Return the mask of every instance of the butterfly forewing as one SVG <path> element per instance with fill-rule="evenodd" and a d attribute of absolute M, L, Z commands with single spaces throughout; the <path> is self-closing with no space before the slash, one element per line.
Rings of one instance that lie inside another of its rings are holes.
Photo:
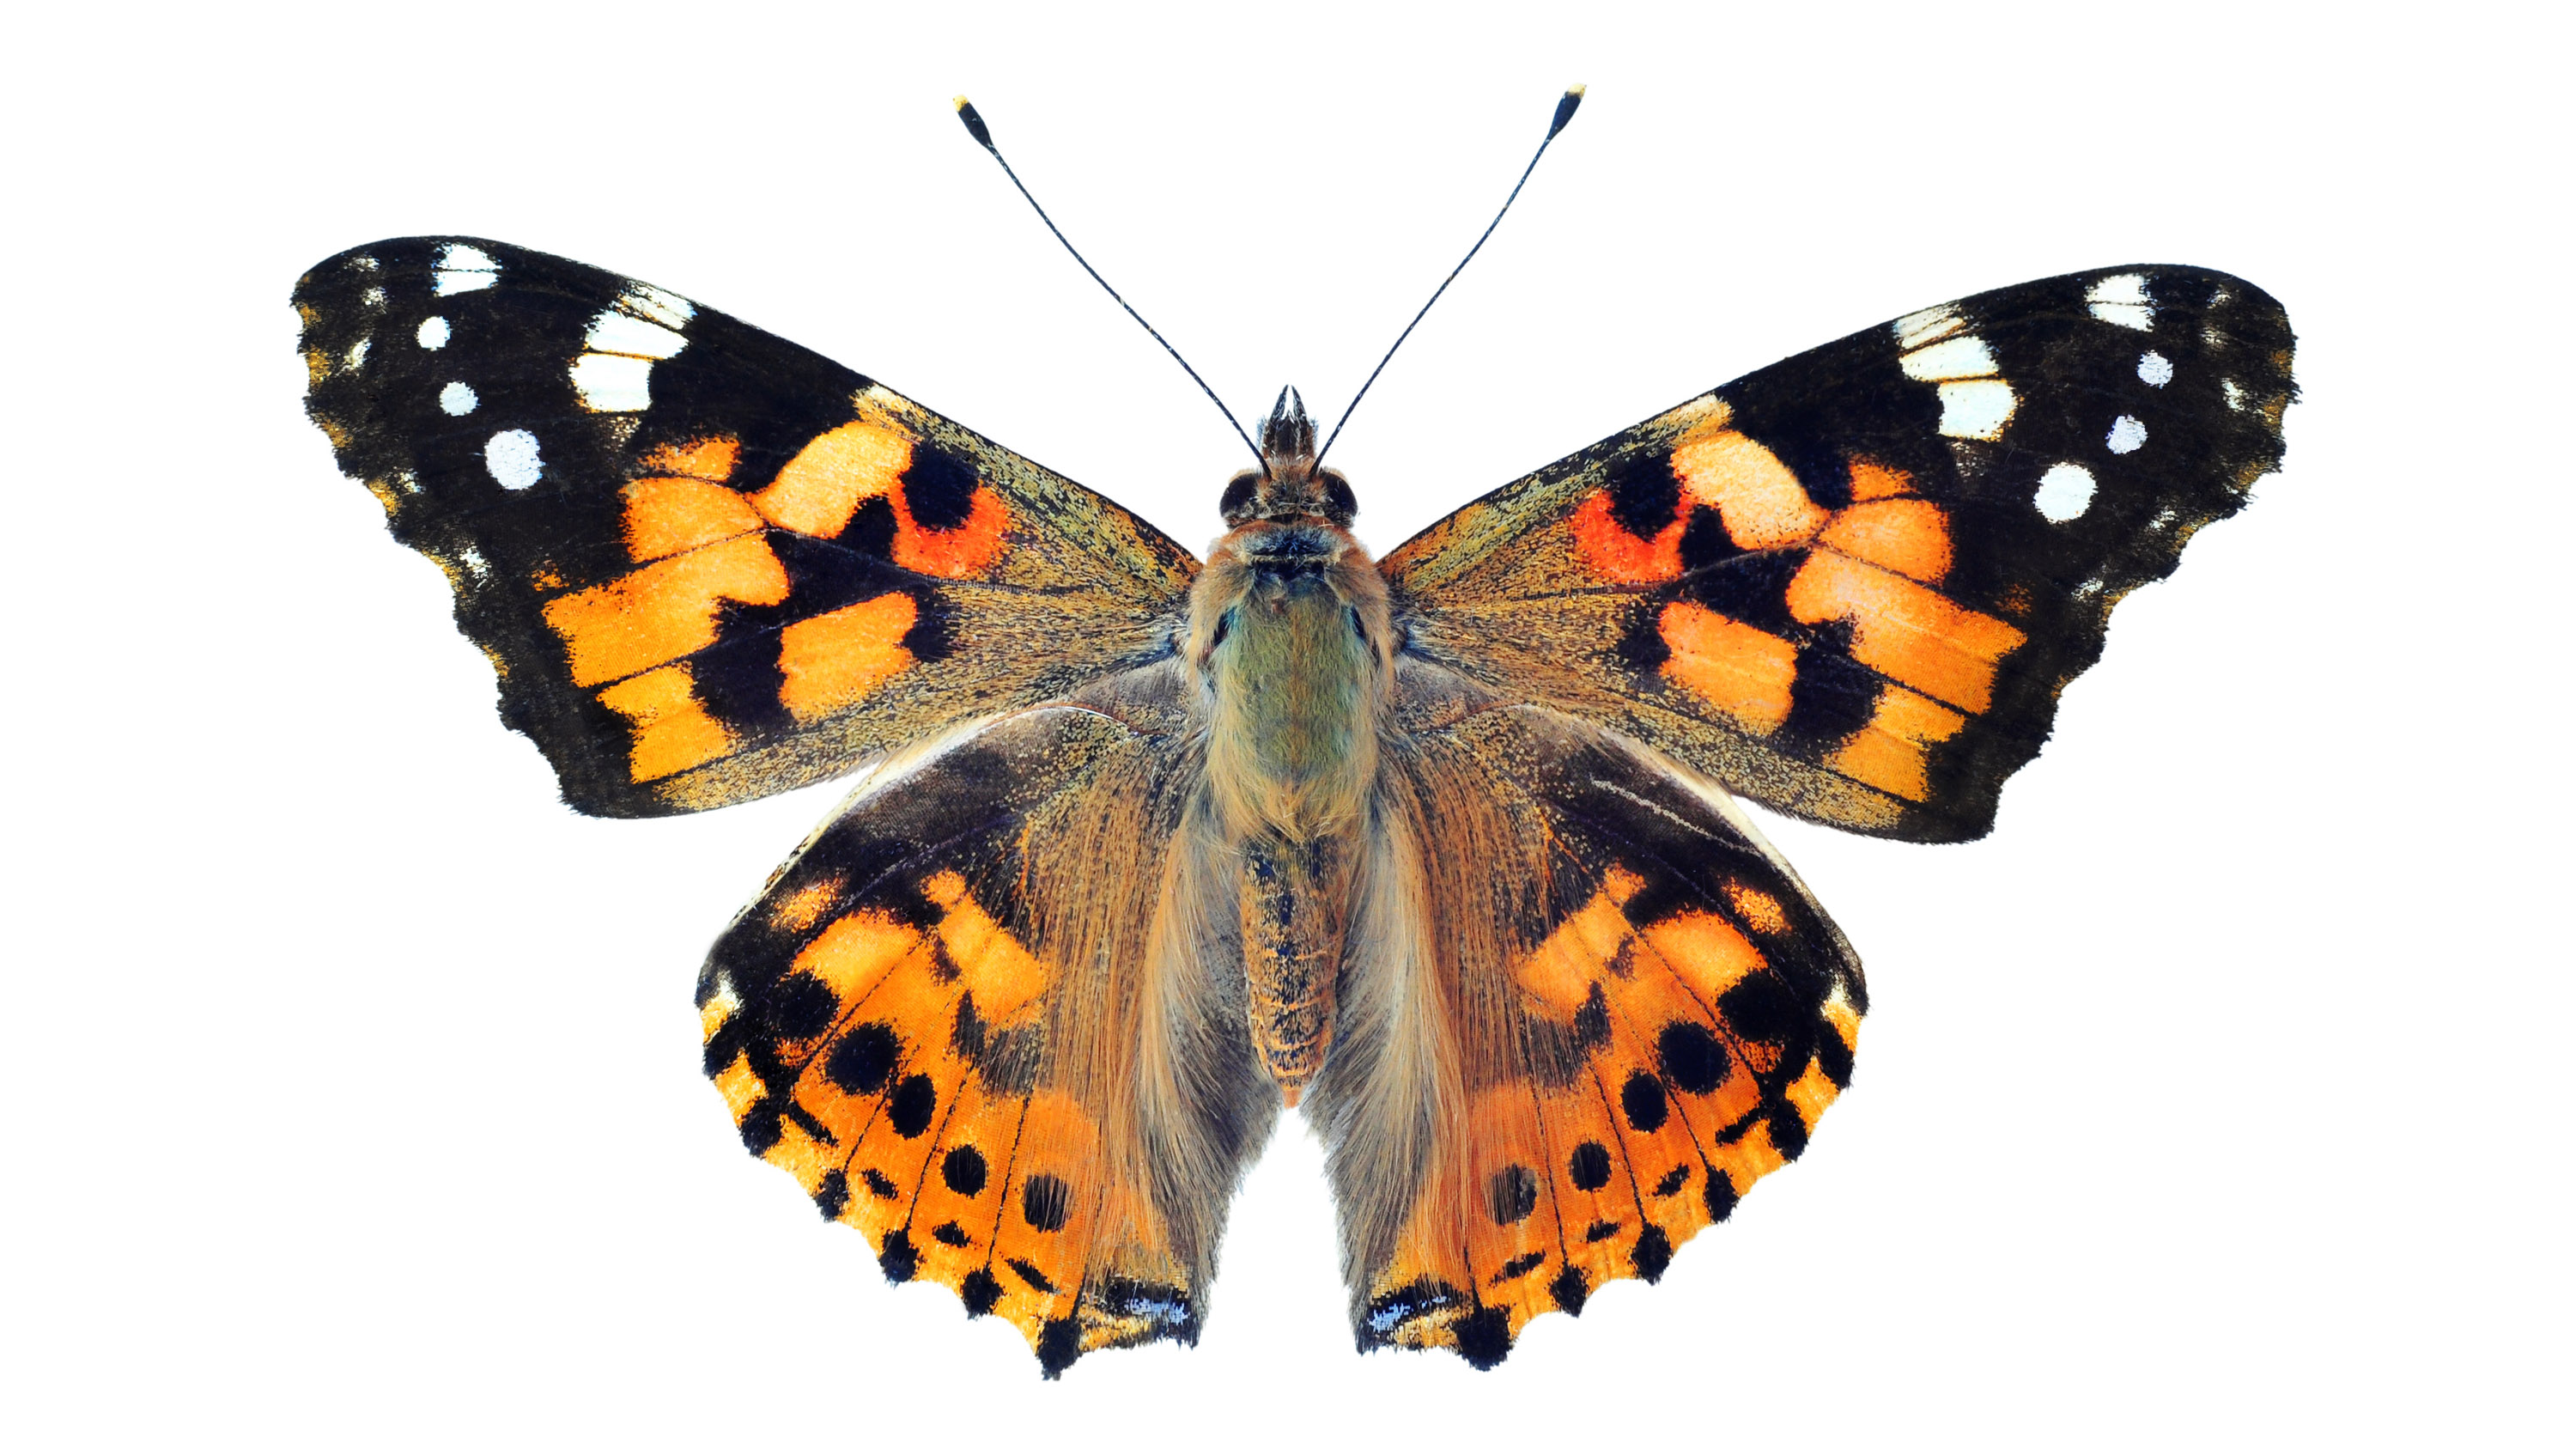
<path fill-rule="evenodd" d="M 2110 609 L 2127 591 L 2170 572 L 2195 529 L 2234 512 L 2279 459 L 2293 340 L 2278 303 L 2243 281 L 2191 267 L 2139 266 L 2057 277 L 1925 310 L 1758 371 L 1492 494 L 1403 546 L 1386 561 L 1416 647 L 1504 695 L 1568 710 L 1656 745 L 1764 804 L 1845 828 L 1914 840 L 1972 839 L 1991 827 L 1999 787 L 2047 738 L 2059 690 L 2098 658 Z"/>
<path fill-rule="evenodd" d="M 539 741 L 575 807 L 599 814 L 657 814 L 729 804 L 839 774 L 873 755 L 975 717 L 1064 696 L 1120 666 L 1161 652 L 1195 563 L 1184 550 L 1127 512 L 826 359 L 672 293 L 592 267 L 478 238 L 411 238 L 363 246 L 317 266 L 297 287 L 313 415 L 334 441 L 341 464 L 385 503 L 396 536 L 439 562 L 456 589 L 458 621 L 500 671 L 504 718 Z"/>

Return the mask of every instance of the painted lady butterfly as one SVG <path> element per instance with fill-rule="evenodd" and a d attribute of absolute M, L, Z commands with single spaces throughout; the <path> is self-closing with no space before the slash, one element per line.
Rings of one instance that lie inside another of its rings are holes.
<path fill-rule="evenodd" d="M 1357 1339 L 1501 1360 L 1524 1323 L 1620 1277 L 1658 1278 L 1679 1246 L 1803 1148 L 1849 1076 L 1867 993 L 1855 952 L 1731 798 L 1873 836 L 1956 842 L 1988 831 L 2003 781 L 2040 749 L 2064 685 L 2099 657 L 2109 612 L 2279 463 L 2293 339 L 2280 306 L 2246 282 L 2190 266 L 2128 265 L 2029 283 L 1910 313 L 1698 396 L 1480 499 L 1377 561 L 1346 530 L 1357 504 L 1293 394 L 1282 393 L 1205 562 L 1119 506 L 841 366 L 653 285 L 495 241 L 440 236 L 375 242 L 321 263 L 297 287 L 313 416 L 406 542 L 448 572 L 460 626 L 496 663 L 505 722 L 536 739 L 577 810 L 621 817 L 705 810 L 876 767 L 719 938 L 701 974 L 706 1067 L 750 1146 L 873 1244 L 890 1279 L 933 1279 L 1025 1331 L 1049 1376 L 1091 1349 L 1195 1335 L 1230 1193 L 1289 1103 L 1327 1142 Z"/>

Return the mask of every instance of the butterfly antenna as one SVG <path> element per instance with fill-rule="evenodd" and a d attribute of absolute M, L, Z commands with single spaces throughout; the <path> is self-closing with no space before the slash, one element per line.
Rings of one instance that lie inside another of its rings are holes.
<path fill-rule="evenodd" d="M 1579 83 L 1569 88 L 1557 103 L 1549 129 L 1500 210 L 1475 243 L 1411 321 L 1370 374 L 1318 452 L 1315 466 L 1320 467 L 1322 458 L 1388 362 L 1410 334 L 1495 230 L 1551 143 L 1572 119 L 1587 89 Z"/>
<path fill-rule="evenodd" d="M 1032 195 L 994 143 L 986 123 L 969 100 L 961 94 L 955 98 L 956 113 L 974 140 L 989 152 L 1060 243 L 1093 280 L 1166 350 L 1225 416 L 1229 424 L 1258 459 L 1264 457 L 1234 415 L 1179 352 L 1081 256 Z M 1266 459 L 1262 470 L 1267 475 Z"/>

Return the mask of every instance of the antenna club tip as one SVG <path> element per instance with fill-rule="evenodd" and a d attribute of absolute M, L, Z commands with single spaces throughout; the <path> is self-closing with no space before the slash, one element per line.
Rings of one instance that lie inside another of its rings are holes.
<path fill-rule="evenodd" d="M 977 110 L 967 97 L 961 94 L 954 97 L 954 104 L 959 118 L 976 142 L 989 151 L 995 149 L 989 130 Z"/>
<path fill-rule="evenodd" d="M 1579 83 L 1568 88 L 1558 103 L 1552 119 L 1547 138 L 1551 140 L 1564 129 L 1575 113 L 1586 93 L 1586 86 Z"/>

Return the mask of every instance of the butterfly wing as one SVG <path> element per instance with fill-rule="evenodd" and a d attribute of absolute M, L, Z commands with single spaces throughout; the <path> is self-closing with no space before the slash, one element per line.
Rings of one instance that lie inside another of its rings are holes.
<path fill-rule="evenodd" d="M 1165 649 L 1195 563 L 1178 545 L 1114 504 L 813 353 L 645 283 L 533 251 L 472 238 L 405 238 L 364 246 L 320 264 L 297 285 L 311 414 L 331 438 L 341 464 L 385 504 L 395 536 L 440 563 L 455 589 L 458 624 L 496 663 L 504 720 L 537 740 L 575 808 L 603 815 L 658 815 L 734 803 L 839 774 L 872 755 L 966 721 L 1052 699 Z"/>
<path fill-rule="evenodd" d="M 1820 1114 L 1849 1081 L 1866 990 L 1857 957 L 1791 872 L 1722 793 L 1594 726 L 1534 706 L 1497 706 L 1428 665 L 1410 665 L 1403 685 L 1412 727 L 1387 739 L 1372 876 L 1343 978 L 1335 1048 L 1309 1099 L 1327 1141 L 1344 1236 L 1344 1266 L 1361 1346 L 1451 1347 L 1481 1368 L 1497 1363 L 1532 1316 L 1581 1309 L 1591 1291 L 1616 1278 L 1658 1279 L 1682 1241 L 1728 1213 L 1756 1179 L 1800 1154 Z"/>
<path fill-rule="evenodd" d="M 1544 702 L 1652 744 L 1772 808 L 1860 832 L 1917 840 L 1974 839 L 1990 830 L 2001 783 L 2044 743 L 2062 687 L 2099 657 L 2110 608 L 2131 589 L 2170 573 L 2194 531 L 2241 508 L 2254 481 L 2279 463 L 2293 339 L 2280 305 L 2244 281 L 2201 269 L 2144 265 L 2043 280 L 1928 309 L 1763 369 L 1497 491 L 1408 542 L 1384 561 L 1412 647 L 1506 698 Z"/>
<path fill-rule="evenodd" d="M 708 1072 L 728 1100 L 749 1148 L 794 1175 L 825 1215 L 861 1229 L 891 1281 L 932 1280 L 956 1288 L 971 1314 L 997 1313 L 1026 1333 L 1051 1378 L 1083 1351 L 1171 1337 L 1194 1342 L 1223 1213 L 1243 1168 L 1266 1139 L 1280 1099 L 1250 1050 L 1227 876 L 1191 845 L 1200 766 L 1168 669 L 1139 691 L 1132 676 L 1071 704 L 1013 715 L 865 788 L 789 862 L 711 950 L 701 981 Z"/>

